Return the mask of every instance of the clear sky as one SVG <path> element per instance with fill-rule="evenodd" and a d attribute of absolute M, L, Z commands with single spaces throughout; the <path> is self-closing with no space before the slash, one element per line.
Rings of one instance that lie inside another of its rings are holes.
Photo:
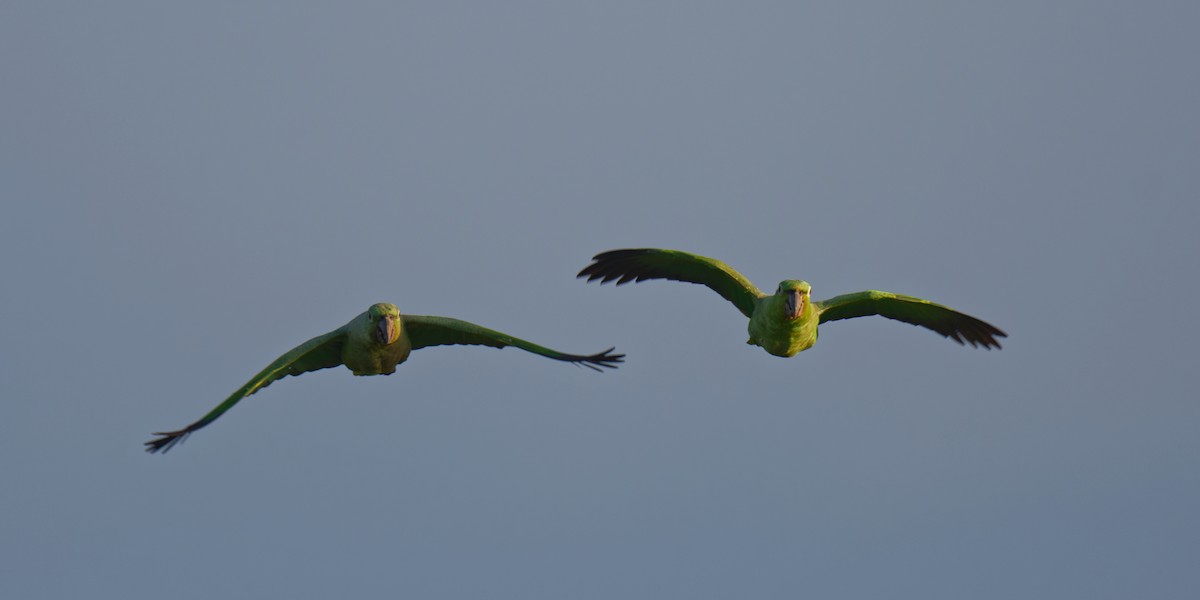
<path fill-rule="evenodd" d="M 1200 190 L 1200 4 L 1193 2 L 202 2 L 12 2 L 0 7 L 0 323 L 0 598 L 897 598 L 1200 598 L 1200 404 L 1197 398 Z M 684 249 L 725 260 L 766 290 L 787 277 L 811 281 L 816 299 L 873 288 L 923 296 L 984 318 L 1010 333 L 1002 352 L 966 349 L 929 332 L 879 318 L 828 324 L 814 349 L 784 360 L 745 344 L 745 319 L 712 291 L 678 282 L 602 287 L 573 278 L 597 251 L 644 246 Z M 463 318 L 571 353 L 616 347 L 629 355 L 621 370 L 599 374 L 510 349 L 451 347 L 417 351 L 393 377 L 355 378 L 342 368 L 276 382 L 164 457 L 141 452 L 151 433 L 190 424 L 286 349 L 344 323 L 378 300 L 407 312 Z"/>

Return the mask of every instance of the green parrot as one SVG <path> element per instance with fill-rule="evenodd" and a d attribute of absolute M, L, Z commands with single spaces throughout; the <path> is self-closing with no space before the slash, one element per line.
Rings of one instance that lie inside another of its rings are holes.
<path fill-rule="evenodd" d="M 181 430 L 155 433 L 159 437 L 144 443 L 149 453 L 166 452 L 193 432 L 207 426 L 240 401 L 281 378 L 345 364 L 356 376 L 387 375 L 394 373 L 398 364 L 405 362 L 412 350 L 439 345 L 481 345 L 499 348 L 512 346 L 552 359 L 574 363 L 601 372 L 599 367 L 616 368 L 623 360 L 624 354 L 612 354 L 614 347 L 597 354 L 584 356 L 562 353 L 506 334 L 457 319 L 433 316 L 401 315 L 397 307 L 389 303 L 377 303 L 342 327 L 307 341 L 281 356 L 202 418 Z"/>
<path fill-rule="evenodd" d="M 995 337 L 1008 337 L 1003 331 L 981 320 L 923 299 L 894 293 L 873 290 L 841 295 L 822 301 L 811 301 L 811 285 L 804 281 L 788 279 L 781 282 L 773 295 L 764 294 L 739 273 L 721 261 L 681 251 L 661 249 L 621 249 L 598 254 L 577 276 L 590 282 L 599 279 L 601 284 L 616 280 L 616 285 L 653 279 L 665 279 L 706 285 L 732 303 L 750 320 L 748 344 L 760 346 L 774 356 L 790 357 L 813 346 L 818 336 L 818 324 L 830 321 L 873 315 L 878 315 L 927 328 L 959 343 L 987 349 L 1002 347 Z"/>

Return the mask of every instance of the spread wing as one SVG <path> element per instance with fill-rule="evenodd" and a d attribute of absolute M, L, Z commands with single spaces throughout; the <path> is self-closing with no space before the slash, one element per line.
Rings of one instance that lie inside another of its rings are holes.
<path fill-rule="evenodd" d="M 935 303 L 919 298 L 882 291 L 872 290 L 842 295 L 816 303 L 820 313 L 820 323 L 824 322 L 873 315 L 878 315 L 926 328 L 962 344 L 968 343 L 973 347 L 1002 348 L 996 337 L 1008 337 L 1003 331 L 984 321 Z"/>
<path fill-rule="evenodd" d="M 429 346 L 446 345 L 481 345 L 499 348 L 513 346 L 538 355 L 557 360 L 579 364 L 600 372 L 599 367 L 616 368 L 618 363 L 623 362 L 624 354 L 612 354 L 614 348 L 592 355 L 577 355 L 564 353 L 468 322 L 451 318 L 432 316 L 402 315 L 403 326 L 409 337 L 414 350 Z"/>
<path fill-rule="evenodd" d="M 600 253 L 593 257 L 593 262 L 580 271 L 577 277 L 587 277 L 588 282 L 599 279 L 601 284 L 616 280 L 616 285 L 653 279 L 665 279 L 705 285 L 732 303 L 747 317 L 752 317 L 756 300 L 765 295 L 742 275 L 721 261 L 681 251 L 660 249 L 623 249 Z"/>
<path fill-rule="evenodd" d="M 145 443 L 146 451 L 151 453 L 166 452 L 193 432 L 208 425 L 244 398 L 266 387 L 271 383 L 283 377 L 341 365 L 342 347 L 346 337 L 344 327 L 312 339 L 289 351 L 273 362 L 230 396 L 223 402 L 200 419 L 184 428 L 176 431 L 155 433 L 159 437 Z"/>

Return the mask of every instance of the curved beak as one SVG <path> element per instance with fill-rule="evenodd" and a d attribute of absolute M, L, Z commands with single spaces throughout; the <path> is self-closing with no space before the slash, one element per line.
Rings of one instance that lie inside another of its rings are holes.
<path fill-rule="evenodd" d="M 399 336 L 399 329 L 396 317 L 390 315 L 382 317 L 377 321 L 374 333 L 375 340 L 382 345 L 388 345 L 394 342 Z"/>
<path fill-rule="evenodd" d="M 789 290 L 786 295 L 785 305 L 788 319 L 793 320 L 799 318 L 803 311 L 805 306 L 806 300 L 803 294 L 798 290 Z"/>

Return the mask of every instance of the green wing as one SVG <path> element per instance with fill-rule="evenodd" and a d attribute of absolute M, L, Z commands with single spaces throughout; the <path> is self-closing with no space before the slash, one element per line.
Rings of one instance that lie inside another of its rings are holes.
<path fill-rule="evenodd" d="M 882 291 L 871 290 L 862 292 L 842 295 L 823 301 L 815 303 L 820 312 L 820 323 L 824 322 L 873 315 L 878 315 L 929 329 L 962 344 L 968 343 L 973 347 L 1002 348 L 996 337 L 1008 337 L 1005 333 L 991 324 L 941 305 L 919 298 Z"/>
<path fill-rule="evenodd" d="M 312 339 L 289 351 L 273 362 L 230 396 L 223 402 L 199 420 L 178 431 L 154 433 L 160 437 L 144 443 L 149 453 L 166 452 L 193 432 L 208 425 L 244 398 L 266 387 L 272 382 L 289 375 L 298 375 L 311 371 L 342 365 L 342 347 L 346 337 L 344 327 Z"/>
<path fill-rule="evenodd" d="M 481 345 L 499 348 L 513 346 L 547 358 L 579 364 L 597 371 L 602 370 L 596 367 L 616 368 L 617 364 L 623 362 L 624 354 L 612 354 L 613 348 L 594 355 L 576 355 L 564 353 L 468 322 L 451 318 L 431 316 L 402 315 L 403 326 L 410 339 L 413 350 L 431 346 L 446 345 Z"/>
<path fill-rule="evenodd" d="M 616 280 L 616 285 L 654 279 L 665 279 L 705 285 L 732 303 L 747 317 L 752 316 L 757 298 L 765 296 L 751 282 L 726 264 L 718 260 L 681 251 L 660 249 L 625 249 L 605 252 L 592 257 L 594 262 L 580 271 L 577 277 L 587 277 L 588 282 L 599 279 L 601 284 Z"/>

